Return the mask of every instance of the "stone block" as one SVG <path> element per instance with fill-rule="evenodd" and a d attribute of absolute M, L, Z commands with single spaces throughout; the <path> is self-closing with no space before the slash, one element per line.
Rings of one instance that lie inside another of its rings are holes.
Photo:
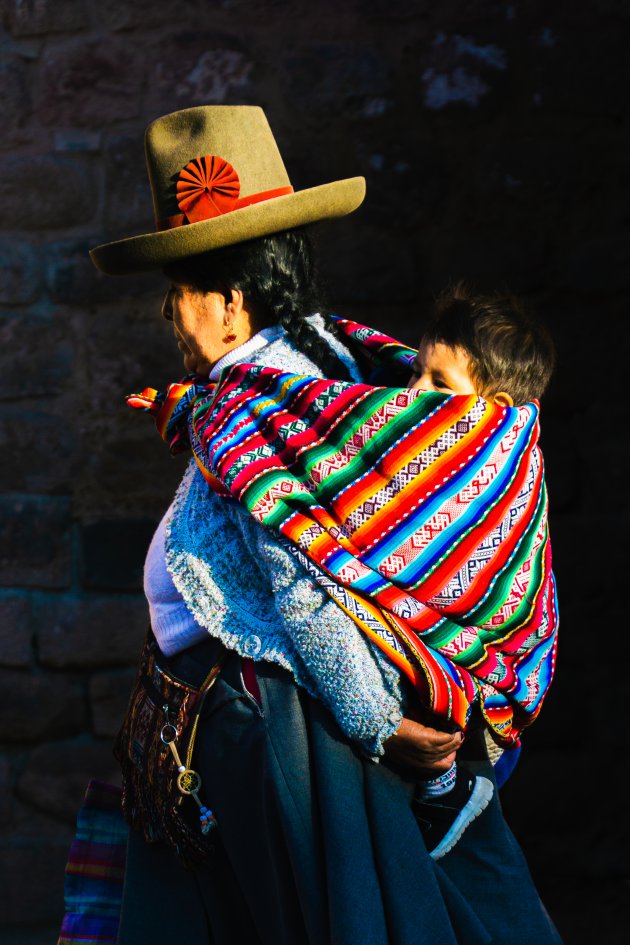
<path fill-rule="evenodd" d="M 128 30 L 139 27 L 145 30 L 165 23 L 172 24 L 173 20 L 173 6 L 171 0 L 136 0 L 131 4 L 127 3 L 123 4 L 118 0 L 100 0 L 97 13 L 98 20 L 109 29 L 113 31 Z M 188 20 L 194 25 L 198 20 L 198 12 L 195 4 L 187 4 L 180 7 L 177 12 L 177 21 L 180 25 Z"/>
<path fill-rule="evenodd" d="M 136 673 L 135 669 L 101 673 L 93 675 L 89 684 L 89 695 L 93 724 L 93 733 L 97 736 L 115 737 L 121 727 L 129 701 L 132 686 Z"/>
<path fill-rule="evenodd" d="M 71 579 L 71 525 L 70 521 L 71 505 L 69 499 L 57 497 L 14 495 L 0 496 L 0 585 L 57 588 L 67 587 Z"/>
<path fill-rule="evenodd" d="M 86 152 L 90 152 L 95 153 L 101 150 L 103 136 L 101 131 L 86 129 L 57 129 L 54 134 L 54 145 L 55 151 Z"/>
<path fill-rule="evenodd" d="M 149 429 L 145 437 L 123 428 L 119 438 L 114 437 L 115 425 L 106 432 L 107 441 L 103 446 L 91 449 L 76 481 L 74 500 L 79 518 L 92 519 L 96 516 L 113 519 L 118 516 L 137 517 L 141 515 L 152 518 L 156 525 L 169 505 L 189 459 L 186 454 L 171 458 L 155 432 Z"/>
<path fill-rule="evenodd" d="M 109 232 L 121 232 L 142 234 L 152 232 L 155 228 L 151 194 L 145 163 L 143 141 L 141 135 L 137 134 L 133 136 L 117 136 L 108 141 L 105 156 L 106 187 L 105 224 Z"/>
<path fill-rule="evenodd" d="M 30 36 L 38 36 L 58 32 L 70 32 L 80 30 L 88 24 L 88 14 L 84 0 L 7 0 L 6 7 L 6 15 L 9 30 L 15 37 Z"/>
<path fill-rule="evenodd" d="M 392 86 L 390 71 L 386 58 L 374 48 L 353 43 L 315 43 L 292 48 L 286 55 L 282 64 L 284 76 L 284 93 L 292 107 L 300 112 L 300 123 L 330 123 L 340 119 L 370 119 L 379 116 L 391 107 Z"/>
<path fill-rule="evenodd" d="M 387 301 L 414 298 L 418 293 L 420 278 L 417 265 L 413 259 L 408 242 L 403 237 L 392 233 L 386 234 L 355 219 L 352 239 L 344 238 L 339 232 L 326 224 L 327 241 L 323 238 L 324 230 L 320 232 L 321 268 L 341 303 L 351 300 L 356 304 L 378 300 Z"/>
<path fill-rule="evenodd" d="M 25 668 L 31 666 L 33 654 L 32 650 L 33 630 L 30 597 L 24 594 L 1 594 L 0 599 L 0 665 L 18 668 Z"/>
<path fill-rule="evenodd" d="M 12 819 L 8 829 L 3 835 L 4 840 L 13 842 L 17 845 L 25 841 L 41 840 L 65 842 L 69 845 L 73 838 L 73 824 L 70 818 L 60 819 L 57 815 L 48 813 L 38 809 L 29 802 L 22 801 L 14 791 L 11 796 L 12 806 Z M 44 771 L 41 777 L 45 780 L 47 776 Z"/>
<path fill-rule="evenodd" d="M 92 371 L 98 379 L 100 396 L 97 401 L 98 409 L 102 412 L 104 403 L 111 405 L 110 417 L 115 410 L 124 423 L 124 429 L 117 428 L 116 436 L 127 436 L 134 431 L 140 439 L 154 427 L 148 416 L 143 419 L 140 414 L 126 406 L 125 397 L 128 393 L 149 386 L 159 388 L 181 378 L 185 372 L 181 356 L 175 341 L 172 325 L 161 317 L 161 309 L 167 281 L 159 275 L 146 276 L 145 288 L 152 290 L 143 297 L 101 308 L 98 318 L 89 320 L 86 326 L 86 355 Z M 110 277 L 111 282 L 121 281 Z"/>
<path fill-rule="evenodd" d="M 65 596 L 40 597 L 35 607 L 37 653 L 43 666 L 57 668 L 87 668 L 122 665 L 132 665 L 136 663 L 149 621 L 146 601 L 142 595 L 111 596 L 74 598 Z"/>
<path fill-rule="evenodd" d="M 20 305 L 32 302 L 38 297 L 41 283 L 41 259 L 36 247 L 20 241 L 5 238 L 0 240 L 0 304 L 7 305 Z"/>
<path fill-rule="evenodd" d="M 138 115 L 143 71 L 143 43 L 128 43 L 118 39 L 108 38 L 107 42 L 97 40 L 61 47 L 49 47 L 42 57 L 42 83 L 37 109 L 42 122 L 56 127 L 65 126 L 101 129 L 112 122 L 134 118 Z"/>
<path fill-rule="evenodd" d="M 0 885 L 3 895 L 2 922 L 7 926 L 24 924 L 26 918 L 31 923 L 55 922 L 59 930 L 64 912 L 64 873 L 69 847 L 69 843 L 34 840 L 19 846 L 0 844 Z M 16 941 L 25 942 L 24 936 L 20 936 Z M 5 942 L 5 931 L 3 927 L 2 935 Z M 7 936 L 12 934 L 9 928 Z"/>
<path fill-rule="evenodd" d="M 7 228 L 32 230 L 53 229 L 87 223 L 96 215 L 98 200 L 95 178 L 90 166 L 78 159 L 55 155 L 30 155 L 26 156 L 5 156 L 0 161 L 0 203 L 2 207 L 2 223 Z"/>
<path fill-rule="evenodd" d="M 106 237 L 101 235 L 77 240 L 62 240 L 58 242 L 51 242 L 46 248 L 46 284 L 52 301 L 72 305 L 90 305 L 108 303 L 130 298 L 137 298 L 148 291 L 155 291 L 157 278 L 154 273 L 129 276 L 122 281 L 100 273 L 93 264 L 89 256 L 89 250 L 100 244 L 116 237 L 113 233 Z M 126 231 L 122 236 L 134 235 Z"/>
<path fill-rule="evenodd" d="M 82 527 L 82 584 L 88 588 L 104 588 L 122 590 L 142 590 L 144 561 L 156 524 L 152 519 L 132 519 L 117 521 L 103 521 Z"/>
<path fill-rule="evenodd" d="M 39 746 L 30 752 L 16 786 L 16 794 L 20 800 L 45 813 L 60 819 L 69 824 L 74 824 L 89 781 L 92 777 L 118 785 L 120 778 L 119 765 L 113 756 L 111 740 L 91 741 L 80 739 L 68 739 Z"/>
<path fill-rule="evenodd" d="M 30 408 L 22 404 L 0 404 L 0 452 L 13 451 L 12 463 L 3 465 L 0 471 L 0 491 L 14 492 L 20 489 L 36 493 L 61 494 L 72 492 L 75 473 L 81 461 L 81 443 L 78 434 L 76 418 Z M 46 457 L 46 461 L 39 464 L 32 462 L 35 455 Z"/>
<path fill-rule="evenodd" d="M 0 399 L 15 400 L 26 398 L 42 398 L 41 409 L 53 401 L 54 396 L 72 383 L 75 353 L 75 328 L 68 317 L 57 312 L 53 318 L 35 316 L 22 311 L 0 317 Z M 67 416 L 63 420 L 57 419 L 57 425 L 72 428 Z"/>
<path fill-rule="evenodd" d="M 217 104 L 260 104 L 261 89 L 255 79 L 254 62 L 251 54 L 234 35 L 196 30 L 177 32 L 159 40 L 151 51 L 151 59 L 154 64 L 148 87 L 148 104 L 158 114 L 190 106 L 191 103 Z"/>
<path fill-rule="evenodd" d="M 57 675 L 52 675 L 8 669 L 0 669 L 0 684 L 3 695 L 2 728 L 0 735 L 2 742 L 28 742 L 80 732 L 86 728 L 86 708 L 81 684 L 77 681 Z"/>
<path fill-rule="evenodd" d="M 31 86 L 29 82 L 29 67 L 25 62 L 19 59 L 5 59 L 0 65 L 0 87 L 2 91 L 0 98 L 0 126 L 4 130 L 0 139 L 0 150 L 11 148 L 29 141 L 32 136 L 32 107 Z"/>
<path fill-rule="evenodd" d="M 13 819 L 14 803 L 12 793 L 12 782 L 13 780 L 9 763 L 7 759 L 0 757 L 0 829 L 4 832 L 11 824 Z"/>
<path fill-rule="evenodd" d="M 392 214 L 396 219 L 396 230 L 407 232 L 420 232 L 442 220 L 450 186 L 447 159 L 437 142 L 429 149 L 409 135 L 399 140 L 393 125 L 391 134 L 375 136 L 370 129 L 362 129 L 354 137 L 357 144 L 352 166 L 347 163 L 344 170 L 347 176 L 361 175 L 366 177 L 366 199 L 360 209 L 361 218 L 372 225 L 380 227 L 390 236 L 392 229 Z M 317 180 L 314 167 L 310 181 Z M 326 179 L 334 179 L 328 171 Z"/>

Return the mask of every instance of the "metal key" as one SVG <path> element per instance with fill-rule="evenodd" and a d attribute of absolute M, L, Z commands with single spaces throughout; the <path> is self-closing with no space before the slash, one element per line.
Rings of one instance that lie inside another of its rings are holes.
<path fill-rule="evenodd" d="M 192 797 L 200 809 L 201 821 L 201 830 L 203 834 L 208 834 L 217 824 L 216 818 L 210 810 L 204 806 L 198 795 L 202 782 L 200 775 L 193 769 L 183 765 L 176 747 L 175 742 L 178 733 L 174 725 L 168 722 L 163 727 L 160 734 L 161 740 L 171 751 L 178 770 L 177 785 L 181 794 Z M 168 711 L 165 706 L 165 712 L 168 718 Z"/>

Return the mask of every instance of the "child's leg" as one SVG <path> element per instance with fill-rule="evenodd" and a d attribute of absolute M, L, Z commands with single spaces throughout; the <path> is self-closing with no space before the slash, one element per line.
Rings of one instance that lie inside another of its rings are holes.
<path fill-rule="evenodd" d="M 485 777 L 473 775 L 464 763 L 454 763 L 443 776 L 426 781 L 419 782 L 416 794 L 412 802 L 412 808 L 423 835 L 428 851 L 433 859 L 439 859 L 453 848 L 469 825 L 479 816 L 489 803 L 494 791 L 493 783 Z"/>
<path fill-rule="evenodd" d="M 417 783 L 412 808 L 432 859 L 439 859 L 452 849 L 472 821 L 477 818 L 487 806 L 493 794 L 494 788 L 492 782 L 486 778 L 473 775 L 464 763 L 455 761 L 447 771 L 438 776 L 421 780 Z M 429 719 L 425 710 L 419 720 L 439 730 L 444 730 L 444 722 L 433 716 Z"/>
<path fill-rule="evenodd" d="M 457 773 L 457 762 L 455 761 L 448 770 L 443 774 L 433 778 L 419 781 L 416 790 L 416 798 L 425 801 L 430 801 L 451 791 L 455 785 Z"/>

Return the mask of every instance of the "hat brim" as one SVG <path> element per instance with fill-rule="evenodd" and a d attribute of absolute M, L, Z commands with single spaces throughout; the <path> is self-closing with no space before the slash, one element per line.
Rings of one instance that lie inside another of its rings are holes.
<path fill-rule="evenodd" d="M 359 207 L 365 196 L 365 177 L 357 177 L 329 183 L 250 205 L 215 218 L 162 231 L 124 239 L 98 246 L 89 252 L 95 266 L 102 272 L 109 275 L 119 275 L 161 268 L 171 262 L 211 250 L 326 219 L 347 215 Z"/>

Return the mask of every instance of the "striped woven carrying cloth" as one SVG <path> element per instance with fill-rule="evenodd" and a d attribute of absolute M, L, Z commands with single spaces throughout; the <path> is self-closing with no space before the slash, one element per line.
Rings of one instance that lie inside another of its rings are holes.
<path fill-rule="evenodd" d="M 118 934 L 125 868 L 128 827 L 122 813 L 121 802 L 121 789 L 117 786 L 94 779 L 89 782 L 83 803 L 78 816 L 76 836 L 71 845 L 65 871 L 65 912 L 57 945 L 116 945 Z"/>
<path fill-rule="evenodd" d="M 538 405 L 505 408 L 473 395 L 448 395 L 404 389 L 416 351 L 381 333 L 348 320 L 337 319 L 351 346 L 372 368 L 370 383 L 350 383 L 285 373 L 244 363 L 224 370 L 216 386 L 192 377 L 160 394 L 150 388 L 127 399 L 130 405 L 153 412 L 159 432 L 175 453 L 190 447 L 207 481 L 218 494 L 238 499 L 258 521 L 288 539 L 296 555 L 333 597 L 414 683 L 426 707 L 464 728 L 475 700 L 500 745 L 518 745 L 521 730 L 536 717 L 553 676 L 557 635 L 557 606 L 547 519 L 547 497 L 539 442 Z"/>

